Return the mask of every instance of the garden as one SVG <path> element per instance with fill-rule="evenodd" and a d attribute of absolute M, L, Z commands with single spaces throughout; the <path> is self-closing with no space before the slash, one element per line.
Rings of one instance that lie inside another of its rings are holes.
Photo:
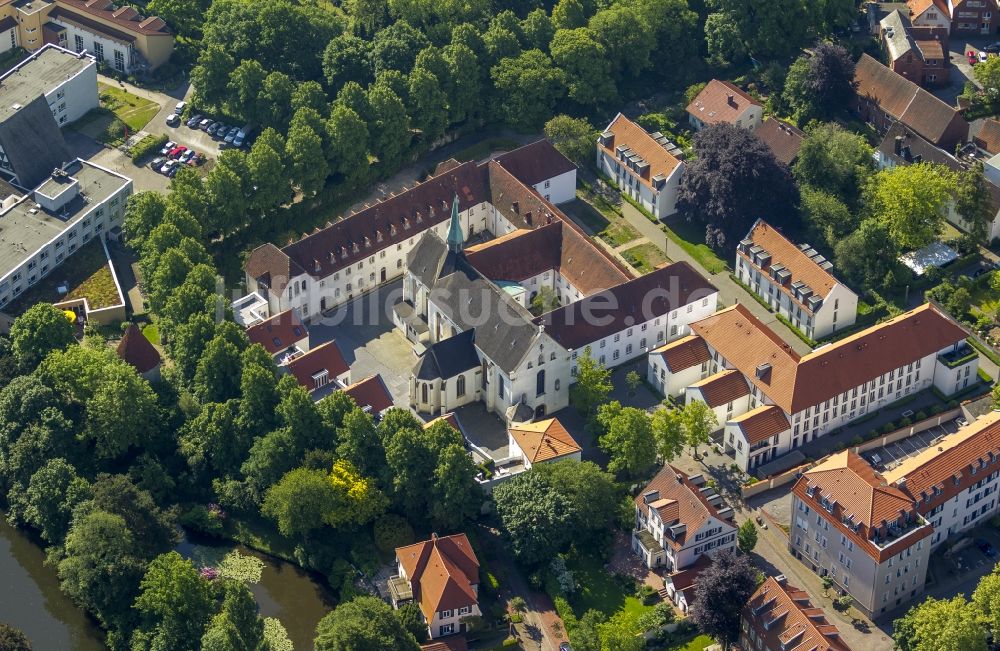
<path fill-rule="evenodd" d="M 155 102 L 130 93 L 123 88 L 98 83 L 100 106 L 92 110 L 75 123 L 74 127 L 83 134 L 110 146 L 117 146 L 123 143 L 129 135 L 140 131 L 158 113 L 160 106 Z"/>
<path fill-rule="evenodd" d="M 112 274 L 110 265 L 99 240 L 93 240 L 67 259 L 65 263 L 27 290 L 6 308 L 9 313 L 17 315 L 38 302 L 51 303 L 86 298 L 91 310 L 97 310 L 119 304 L 122 300 Z M 65 286 L 66 293 L 59 293 L 59 286 Z"/>

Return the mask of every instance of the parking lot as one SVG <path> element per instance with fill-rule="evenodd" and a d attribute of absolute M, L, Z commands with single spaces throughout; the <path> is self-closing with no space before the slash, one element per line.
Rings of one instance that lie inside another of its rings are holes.
<path fill-rule="evenodd" d="M 877 448 L 861 454 L 875 469 L 880 471 L 891 470 L 908 458 L 916 455 L 940 441 L 944 436 L 957 432 L 960 426 L 959 420 L 955 419 L 934 427 L 883 447 Z"/>
<path fill-rule="evenodd" d="M 927 593 L 938 598 L 949 598 L 958 593 L 971 594 L 981 577 L 991 572 L 1000 558 L 1000 532 L 987 522 L 967 532 L 955 540 L 955 545 L 948 550 L 943 545 L 930 556 Z M 978 541 L 986 541 L 991 547 L 992 557 L 983 552 L 978 545 Z"/>

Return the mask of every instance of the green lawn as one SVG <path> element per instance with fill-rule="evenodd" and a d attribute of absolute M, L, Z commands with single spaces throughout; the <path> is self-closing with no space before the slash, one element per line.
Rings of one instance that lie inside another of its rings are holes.
<path fill-rule="evenodd" d="M 142 332 L 146 339 L 150 341 L 153 345 L 160 345 L 160 338 L 157 326 L 153 324 L 149 324 L 142 328 Z"/>
<path fill-rule="evenodd" d="M 99 83 L 98 84 L 101 106 L 113 112 L 117 118 L 123 122 L 133 132 L 140 130 L 156 115 L 160 107 L 156 102 L 132 94 L 121 88 Z"/>
<path fill-rule="evenodd" d="M 613 247 L 617 247 L 637 239 L 641 236 L 640 234 L 633 226 L 623 219 L 618 219 L 598 234 L 599 237 Z"/>
<path fill-rule="evenodd" d="M 103 248 L 98 240 L 93 240 L 68 257 L 63 264 L 51 271 L 49 275 L 27 290 L 14 302 L 6 310 L 15 315 L 22 313 L 33 305 L 41 302 L 54 303 L 66 300 L 86 297 L 92 310 L 119 304 L 119 298 Z M 64 282 L 68 283 L 68 294 L 60 296 L 56 288 Z"/>
<path fill-rule="evenodd" d="M 730 266 L 714 252 L 708 245 L 704 244 L 704 229 L 697 225 L 681 220 L 676 220 L 668 226 L 664 226 L 667 236 L 691 256 L 711 274 L 725 272 Z"/>
<path fill-rule="evenodd" d="M 622 252 L 622 256 L 634 267 L 643 274 L 649 273 L 662 264 L 669 260 L 660 249 L 651 243 L 645 243 L 634 247 L 626 249 Z"/>
<path fill-rule="evenodd" d="M 671 647 L 669 651 L 702 651 L 716 642 L 710 637 L 701 633 L 687 642 Z"/>
<path fill-rule="evenodd" d="M 614 577 L 605 570 L 600 560 L 593 555 L 577 556 L 568 562 L 568 567 L 572 572 L 579 587 L 569 600 L 577 616 L 581 617 L 587 610 L 595 609 L 610 617 L 619 611 L 623 610 L 636 618 L 654 607 L 645 605 L 632 594 L 626 594 Z"/>
<path fill-rule="evenodd" d="M 0 55 L 0 74 L 5 73 L 22 61 L 28 56 L 28 52 L 19 46 Z"/>
<path fill-rule="evenodd" d="M 619 214 L 608 208 L 596 204 L 600 202 L 594 201 L 595 197 L 591 196 L 586 199 L 579 198 L 561 206 L 562 210 L 583 224 L 610 246 L 616 247 L 639 238 L 641 234 Z"/>

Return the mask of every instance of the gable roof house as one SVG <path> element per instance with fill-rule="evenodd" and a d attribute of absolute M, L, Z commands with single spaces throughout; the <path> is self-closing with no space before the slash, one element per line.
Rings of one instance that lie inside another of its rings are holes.
<path fill-rule="evenodd" d="M 376 374 L 355 382 L 344 388 L 343 392 L 352 398 L 359 407 L 364 411 L 371 414 L 377 422 L 383 413 L 394 405 L 393 398 L 381 376 Z"/>
<path fill-rule="evenodd" d="M 822 608 L 813 606 L 810 602 L 808 593 L 789 584 L 783 574 L 767 578 L 757 589 L 743 608 L 741 616 L 740 648 L 757 649 L 761 651 L 851 651 L 849 646 L 840 635 L 836 626 L 828 621 Z"/>
<path fill-rule="evenodd" d="M 599 136 L 597 143 L 597 164 L 599 172 L 613 181 L 620 192 L 638 203 L 656 217 L 661 219 L 676 213 L 677 191 L 684 168 L 684 152 L 660 132 L 649 133 L 619 112 Z"/>
<path fill-rule="evenodd" d="M 761 125 L 763 116 L 763 104 L 729 81 L 713 79 L 707 83 L 704 88 L 687 107 L 689 121 L 696 130 L 700 130 L 706 126 L 723 122 L 754 131 Z"/>
<path fill-rule="evenodd" d="M 312 348 L 290 361 L 284 366 L 288 373 L 292 374 L 301 385 L 311 392 L 319 392 L 325 388 L 324 395 L 332 389 L 342 389 L 350 384 L 350 369 L 335 341 L 330 340 Z"/>
<path fill-rule="evenodd" d="M 156 349 L 135 324 L 130 324 L 115 350 L 119 358 L 133 366 L 140 375 L 150 381 L 157 381 L 160 376 L 161 357 Z"/>
<path fill-rule="evenodd" d="M 970 126 L 958 110 L 949 106 L 914 83 L 888 68 L 868 55 L 864 53 L 857 63 L 855 78 L 856 87 L 852 109 L 863 119 L 869 122 L 880 132 L 884 132 L 895 122 L 901 122 L 934 145 L 949 151 L 954 151 L 957 145 L 966 142 Z"/>
<path fill-rule="evenodd" d="M 669 571 L 680 571 L 692 566 L 704 554 L 715 555 L 719 550 L 735 547 L 736 531 L 733 509 L 724 504 L 721 497 L 705 484 L 705 478 L 700 475 L 689 475 L 668 464 L 662 468 L 635 499 L 636 511 L 636 525 L 632 538 L 632 548 L 649 568 L 664 567 Z"/>
<path fill-rule="evenodd" d="M 799 150 L 805 135 L 800 129 L 782 120 L 768 116 L 754 132 L 756 136 L 764 142 L 771 150 L 777 160 L 785 165 L 790 167 L 797 158 Z"/>
<path fill-rule="evenodd" d="M 947 83 L 950 71 L 947 50 L 947 39 L 942 40 L 933 28 L 914 27 L 905 13 L 897 10 L 892 12 L 881 21 L 880 26 L 881 39 L 887 56 L 889 68 L 909 80 L 920 85 L 933 86 Z"/>
<path fill-rule="evenodd" d="M 417 604 L 427 625 L 431 639 L 464 632 L 465 626 L 463 618 L 481 615 L 478 602 L 479 562 L 465 533 L 441 537 L 432 533 L 431 540 L 395 549 L 398 575 L 389 579 L 388 585 L 393 605 L 397 608 L 412 601 Z"/>
<path fill-rule="evenodd" d="M 520 456 L 525 470 L 530 469 L 532 465 L 569 459 L 580 461 L 582 453 L 581 447 L 557 418 L 551 418 L 531 423 L 523 423 L 512 426 L 508 429 L 508 443 L 511 456 Z"/>
<path fill-rule="evenodd" d="M 309 350 L 309 335 L 308 331 L 295 310 L 287 310 L 248 327 L 245 332 L 251 344 L 260 344 L 274 359 L 279 366 L 285 365 Z"/>

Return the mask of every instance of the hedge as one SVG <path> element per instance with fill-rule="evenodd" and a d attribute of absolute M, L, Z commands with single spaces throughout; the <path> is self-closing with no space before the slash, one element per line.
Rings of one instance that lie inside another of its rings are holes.
<path fill-rule="evenodd" d="M 167 135 L 155 135 L 149 134 L 133 146 L 130 151 L 130 157 L 134 160 L 139 160 L 154 153 L 159 151 L 168 141 Z"/>

